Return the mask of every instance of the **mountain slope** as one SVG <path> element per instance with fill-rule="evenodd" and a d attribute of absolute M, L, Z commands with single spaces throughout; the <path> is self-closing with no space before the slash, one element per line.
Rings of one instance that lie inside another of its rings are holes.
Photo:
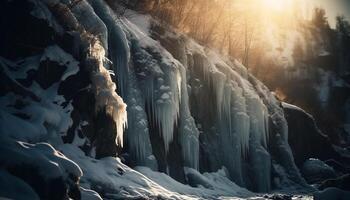
<path fill-rule="evenodd" d="M 0 125 L 2 146 L 0 156 L 1 169 L 0 180 L 11 178 L 12 188 L 19 187 L 34 199 L 68 199 L 138 199 L 214 199 L 227 197 L 246 198 L 254 196 L 249 190 L 256 192 L 287 191 L 291 193 L 313 191 L 300 174 L 288 142 L 288 126 L 281 103 L 263 84 L 247 72 L 244 66 L 235 61 L 231 61 L 158 23 L 150 17 L 128 10 L 120 17 L 102 0 L 61 1 L 57 0 L 38 0 L 18 1 L 14 0 L 1 3 L 1 20 L 6 16 L 10 20 L 1 22 L 1 26 L 9 28 L 1 35 L 0 74 L 1 88 L 0 92 L 1 112 Z M 3 197 L 22 198 L 10 190 L 0 192 Z"/>

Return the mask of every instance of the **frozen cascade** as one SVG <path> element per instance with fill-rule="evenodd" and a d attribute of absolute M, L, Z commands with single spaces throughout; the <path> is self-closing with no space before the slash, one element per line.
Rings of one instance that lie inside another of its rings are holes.
<path fill-rule="evenodd" d="M 115 72 L 126 81 L 118 80 L 128 104 L 129 119 L 133 124 L 127 130 L 127 135 L 130 153 L 138 165 L 146 165 L 156 170 L 150 139 L 149 124 L 154 124 L 163 140 L 165 152 L 169 152 L 169 146 L 173 139 L 174 127 L 178 127 L 179 141 L 182 147 L 182 154 L 184 165 L 199 170 L 199 132 L 190 111 L 187 81 L 191 74 L 187 73 L 189 65 L 186 60 L 177 60 L 158 42 L 149 37 L 145 31 L 140 29 L 128 19 L 123 17 L 117 19 L 115 15 L 102 0 L 89 1 L 94 10 L 106 25 L 108 32 L 108 47 L 109 55 L 113 63 L 117 63 Z M 258 191 L 270 191 L 271 167 L 271 157 L 267 150 L 269 130 L 269 118 L 273 113 L 271 107 L 278 107 L 278 102 L 270 100 L 274 96 L 269 96 L 269 91 L 258 92 L 257 86 L 249 79 L 245 68 L 238 63 L 225 60 L 214 52 L 195 46 L 191 43 L 186 43 L 184 47 L 186 52 L 192 55 L 197 54 L 201 55 L 201 65 L 192 67 L 201 68 L 202 75 L 202 81 L 207 82 L 213 92 L 215 105 L 209 105 L 216 107 L 216 123 L 221 150 L 222 164 L 228 169 L 231 178 L 241 185 L 245 185 L 255 181 L 254 188 Z M 253 180 L 247 180 L 244 167 L 248 162 L 252 166 Z M 122 143 L 122 138 L 119 134 L 121 121 L 116 120 L 118 128 L 118 143 Z M 132 57 L 132 71 L 129 67 L 130 53 Z M 284 142 L 288 134 L 289 133 L 282 132 Z"/>
<path fill-rule="evenodd" d="M 181 80 L 181 98 L 179 124 L 180 143 L 181 143 L 184 162 L 184 166 L 190 167 L 197 170 L 199 169 L 199 132 L 197 128 L 194 120 L 190 113 L 189 106 L 189 100 L 187 88 L 187 80 L 186 69 L 182 66 L 180 66 Z"/>
<path fill-rule="evenodd" d="M 229 170 L 231 178 L 241 185 L 250 184 L 252 188 L 258 191 L 269 191 L 271 187 L 271 156 L 267 150 L 269 135 L 269 117 L 275 113 L 271 108 L 278 109 L 279 101 L 269 100 L 274 98 L 269 91 L 264 91 L 265 96 L 261 95 L 245 69 L 235 61 L 233 62 L 225 60 L 215 53 L 190 44 L 185 44 L 186 53 L 193 56 L 197 54 L 202 58 L 201 65 L 192 67 L 201 69 L 202 81 L 207 82 L 213 92 L 217 118 L 215 124 L 219 139 L 221 143 L 221 162 Z M 199 132 L 189 109 L 188 101 L 187 80 L 190 74 L 186 74 L 189 62 L 185 61 L 181 63 L 177 60 L 157 42 L 152 39 L 129 20 L 122 18 L 121 23 L 124 30 L 129 33 L 128 38 L 131 43 L 131 52 L 136 76 L 145 104 L 145 110 L 148 114 L 148 121 L 157 127 L 163 139 L 165 151 L 169 151 L 169 145 L 173 139 L 174 126 L 179 126 L 179 138 L 182 149 L 184 165 L 199 170 Z M 253 166 L 250 170 L 254 175 L 253 179 L 243 175 L 249 172 L 244 169 L 247 164 Z M 287 137 L 288 133 L 283 131 L 283 138 Z M 282 138 L 284 144 L 288 146 L 286 140 Z M 289 164 L 294 164 L 290 158 Z M 291 154 L 286 155 L 291 158 Z"/>
<path fill-rule="evenodd" d="M 152 153 L 152 148 L 150 140 L 149 133 L 147 118 L 147 115 L 144 109 L 145 104 L 142 98 L 141 92 L 138 87 L 136 77 L 133 68 L 130 68 L 129 73 L 128 87 L 127 98 L 126 102 L 128 106 L 127 110 L 128 114 L 128 121 L 129 123 L 126 132 L 128 148 L 129 152 L 135 163 L 135 165 L 143 166 L 147 166 L 153 170 L 157 170 L 157 163 L 153 154 Z"/>
<path fill-rule="evenodd" d="M 98 36 L 104 49 L 108 49 L 108 37 L 107 28 L 105 24 L 103 22 L 95 13 L 93 9 L 90 5 L 86 0 L 81 0 L 74 4 L 74 5 L 71 10 L 76 18 L 80 23 L 81 26 L 87 31 L 92 34 Z"/>
<path fill-rule="evenodd" d="M 255 189 L 259 191 L 266 191 L 270 190 L 271 164 L 271 157 L 267 151 L 268 131 L 268 119 L 269 113 L 261 98 L 260 98 L 252 84 L 244 78 L 246 73 L 243 70 L 235 71 L 235 64 L 223 60 L 216 55 L 216 53 L 190 47 L 191 51 L 191 55 L 204 55 L 193 57 L 196 61 L 193 67 L 202 73 L 202 81 L 207 82 L 209 89 L 213 91 L 217 117 L 218 137 L 221 144 L 219 148 L 222 152 L 220 156 L 222 164 L 229 170 L 232 180 L 243 186 L 250 182 L 244 176 L 243 164 L 248 160 L 251 166 L 258 166 L 252 168 L 252 172 L 256 175 L 252 181 L 256 182 Z"/>
<path fill-rule="evenodd" d="M 89 0 L 90 3 L 99 17 L 100 17 L 107 27 L 108 33 L 108 49 L 105 49 L 109 52 L 109 56 L 114 65 L 114 69 L 116 77 L 118 84 L 118 90 L 123 98 L 127 91 L 128 70 L 129 66 L 130 52 L 128 41 L 124 32 L 120 25 L 121 25 L 120 20 L 103 0 Z"/>
<path fill-rule="evenodd" d="M 250 76 L 250 78 L 257 92 L 263 101 L 267 108 L 269 113 L 270 119 L 270 124 L 275 128 L 275 132 L 272 139 L 271 138 L 271 143 L 276 143 L 272 146 L 277 149 L 273 151 L 279 151 L 279 155 L 275 158 L 278 163 L 285 168 L 286 171 L 288 171 L 288 176 L 293 182 L 298 183 L 304 187 L 308 187 L 305 180 L 302 177 L 294 161 L 292 151 L 288 143 L 288 124 L 284 115 L 283 109 L 280 105 L 280 102 L 276 98 L 269 90 L 269 89 L 256 79 Z M 270 126 L 268 130 L 271 130 Z"/>
<path fill-rule="evenodd" d="M 116 144 L 122 147 L 123 145 L 123 132 L 127 122 L 127 118 L 126 105 L 121 97 L 116 94 L 116 84 L 112 81 L 110 73 L 104 65 L 105 61 L 107 60 L 106 55 L 106 50 L 113 50 L 113 47 L 123 50 L 123 52 L 111 52 L 111 56 L 113 55 L 119 57 L 115 61 L 116 57 L 112 57 L 112 61 L 117 64 L 117 75 L 124 77 L 125 73 L 122 75 L 123 69 L 128 69 L 129 51 L 126 38 L 123 31 L 115 24 L 112 13 L 113 13 L 107 5 L 102 1 L 92 1 L 92 3 L 85 0 L 83 0 L 76 3 L 72 6 L 72 10 L 75 17 L 79 22 L 79 23 L 88 33 L 93 35 L 99 39 L 92 41 L 88 60 L 91 62 L 97 62 L 98 69 L 92 69 L 91 77 L 93 84 L 93 89 L 96 99 L 96 112 L 105 109 L 107 113 L 111 115 L 116 124 L 117 131 L 116 136 Z M 120 91 L 123 87 L 123 81 L 118 81 L 121 86 Z M 117 48 L 114 45 L 120 45 L 126 48 Z M 113 33 L 110 32 L 112 27 Z M 115 44 L 112 42 L 118 42 Z"/>
<path fill-rule="evenodd" d="M 116 140 L 117 145 L 123 146 L 123 134 L 124 128 L 127 123 L 127 118 L 126 105 L 121 97 L 117 95 L 116 90 L 116 85 L 112 80 L 110 74 L 107 70 L 103 65 L 103 62 L 105 58 L 105 51 L 101 44 L 97 41 L 92 44 L 90 48 L 90 52 L 88 60 L 92 62 L 98 62 L 98 69 L 91 74 L 91 78 L 94 92 L 96 100 L 96 111 L 100 110 L 105 109 L 106 112 L 112 116 L 116 124 L 117 131 Z"/>
<path fill-rule="evenodd" d="M 169 152 L 169 144 L 173 141 L 174 127 L 178 124 L 181 96 L 181 88 L 179 83 L 181 83 L 181 77 L 180 70 L 181 64 L 168 53 L 156 42 L 149 38 L 147 42 L 142 43 L 138 40 L 133 40 L 132 47 L 134 67 L 141 88 L 148 113 L 150 117 L 150 123 L 153 123 L 157 127 L 163 139 L 164 143 L 165 152 Z M 130 22 L 126 20 L 125 25 L 130 33 L 131 37 L 136 38 L 140 37 L 140 31 L 135 27 L 130 25 Z M 161 56 L 160 60 L 157 58 Z"/>

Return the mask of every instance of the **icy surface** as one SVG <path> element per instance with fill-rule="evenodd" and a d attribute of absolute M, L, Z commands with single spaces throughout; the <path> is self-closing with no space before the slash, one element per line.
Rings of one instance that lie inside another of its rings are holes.
<path fill-rule="evenodd" d="M 92 73 L 91 77 L 93 84 L 93 90 L 95 95 L 96 101 L 96 109 L 97 111 L 105 109 L 106 112 L 110 114 L 113 118 L 115 122 L 117 129 L 116 144 L 123 146 L 123 134 L 127 121 L 126 105 L 123 100 L 116 92 L 116 85 L 112 80 L 109 72 L 103 65 L 103 61 L 105 58 L 105 52 L 102 46 L 97 41 L 90 49 L 90 53 L 91 59 L 96 59 L 98 63 L 98 69 Z"/>
<path fill-rule="evenodd" d="M 88 0 L 101 20 L 103 21 L 107 28 L 108 34 L 108 47 L 104 46 L 107 53 L 109 53 L 111 60 L 113 63 L 114 70 L 118 83 L 118 88 L 123 98 L 127 90 L 127 85 L 129 65 L 130 53 L 128 42 L 124 30 L 120 27 L 121 22 L 114 13 L 109 7 L 103 0 Z"/>

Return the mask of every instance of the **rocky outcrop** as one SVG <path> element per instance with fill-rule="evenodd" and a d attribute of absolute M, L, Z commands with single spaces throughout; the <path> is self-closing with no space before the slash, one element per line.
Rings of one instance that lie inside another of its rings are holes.
<path fill-rule="evenodd" d="M 341 189 L 341 190 L 350 191 L 350 174 L 346 174 L 339 177 L 331 179 L 325 181 L 320 184 L 319 189 L 323 190 L 330 187 L 333 187 Z"/>
<path fill-rule="evenodd" d="M 1 137 L 2 144 L 0 147 L 0 161 L 1 171 L 0 179 L 2 179 L 1 184 L 3 184 L 8 181 L 12 181 L 11 186 L 17 186 L 21 188 L 20 191 L 27 195 L 24 199 L 67 199 L 67 198 L 80 199 L 81 195 L 78 183 L 82 172 L 76 164 L 68 159 L 62 154 L 54 149 L 51 145 L 43 143 L 34 145 L 22 142 L 16 142 L 7 138 Z M 4 197 L 16 199 L 19 198 L 18 194 L 10 192 L 17 190 L 14 188 L 8 188 L 9 190 L 5 191 L 3 186 L 0 193 L 2 197 Z"/>
<path fill-rule="evenodd" d="M 288 133 L 289 131 L 288 141 L 291 147 L 294 157 L 295 162 L 298 166 L 302 166 L 304 162 L 309 158 L 317 158 L 321 160 L 336 159 L 342 159 L 339 155 L 334 149 L 327 136 L 320 131 L 316 125 L 313 117 L 301 109 L 297 107 L 289 105 L 284 103 L 282 106 L 284 110 L 287 122 L 288 122 Z"/>

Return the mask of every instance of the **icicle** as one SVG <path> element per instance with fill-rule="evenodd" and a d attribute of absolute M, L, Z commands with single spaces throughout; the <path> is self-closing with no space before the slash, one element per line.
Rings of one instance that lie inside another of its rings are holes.
<path fill-rule="evenodd" d="M 133 60 L 135 65 L 135 72 L 136 72 L 141 90 L 143 92 L 144 100 L 148 109 L 147 112 L 150 118 L 150 122 L 157 126 L 158 131 L 164 142 L 164 148 L 166 153 L 169 151 L 169 146 L 173 139 L 174 128 L 178 123 L 180 104 L 181 100 L 182 86 L 183 79 L 179 71 L 181 64 L 176 60 L 159 45 L 159 43 L 154 43 L 150 41 L 146 42 L 146 44 L 141 43 L 137 40 L 132 46 L 132 50 L 134 56 Z M 137 30 L 130 29 L 131 34 L 132 32 Z M 151 42 L 153 46 L 148 46 Z"/>
<path fill-rule="evenodd" d="M 105 24 L 103 22 L 95 13 L 93 9 L 86 0 L 81 0 L 83 1 L 78 1 L 71 9 L 74 15 L 79 22 L 84 28 L 86 31 L 98 37 L 100 40 L 105 50 L 108 50 L 108 38 L 107 28 Z"/>
<path fill-rule="evenodd" d="M 187 88 L 186 73 L 186 69 L 179 63 L 178 68 L 179 66 L 178 80 L 182 80 L 178 83 L 180 94 L 180 115 L 179 119 L 180 119 L 179 125 L 180 143 L 182 147 L 183 158 L 184 160 L 184 165 L 198 170 L 199 168 L 199 132 L 197 128 L 194 120 L 190 113 L 189 106 L 189 100 Z"/>
<path fill-rule="evenodd" d="M 95 41 L 90 47 L 90 55 L 91 59 L 96 60 L 99 67 L 92 73 L 91 77 L 93 89 L 95 95 L 96 101 L 96 110 L 98 111 L 102 109 L 106 109 L 106 112 L 111 115 L 116 125 L 117 130 L 116 137 L 116 144 L 122 146 L 123 146 L 123 130 L 127 123 L 127 118 L 126 105 L 121 97 L 117 95 L 116 90 L 116 86 L 112 80 L 108 70 L 105 69 L 103 65 L 103 61 L 105 58 L 105 51 L 99 42 L 100 41 Z"/>
<path fill-rule="evenodd" d="M 129 66 L 130 54 L 130 50 L 127 38 L 125 34 L 118 21 L 120 20 L 103 0 L 89 0 L 89 2 L 92 6 L 97 14 L 107 26 L 109 38 L 108 39 L 108 49 L 109 55 L 114 65 L 114 71 L 115 71 L 118 84 L 118 88 L 123 98 L 127 91 L 128 70 Z"/>
<path fill-rule="evenodd" d="M 157 123 L 160 127 L 161 132 L 165 147 L 166 152 L 168 152 L 170 143 L 173 139 L 174 126 L 177 125 L 177 122 L 179 114 L 180 95 L 179 90 L 178 83 L 181 79 L 179 81 L 178 70 L 179 69 L 175 69 L 175 71 L 171 71 L 168 67 L 163 70 L 169 70 L 168 72 L 163 73 L 169 77 L 165 77 L 168 81 L 168 86 L 161 85 L 159 89 L 160 93 L 156 101 L 153 105 L 155 115 Z M 165 91 L 160 90 L 162 86 L 169 89 Z M 160 81 L 160 85 L 164 81 Z M 164 79 L 159 79 L 162 80 Z"/>
<path fill-rule="evenodd" d="M 157 163 L 152 153 L 152 148 L 149 136 L 149 133 L 147 117 L 145 110 L 145 106 L 142 98 L 141 93 L 137 85 L 136 78 L 133 70 L 131 68 L 129 75 L 129 82 L 128 80 L 129 88 L 127 97 L 128 111 L 128 117 L 129 125 L 127 131 L 127 137 L 129 152 L 133 159 L 136 165 L 147 166 L 154 170 L 157 170 Z"/>
<path fill-rule="evenodd" d="M 216 105 L 218 113 L 218 116 L 221 117 L 223 108 L 223 100 L 224 96 L 228 96 L 228 94 L 224 94 L 225 84 L 226 80 L 226 76 L 220 72 L 215 72 L 213 75 L 213 82 L 214 90 L 216 94 Z M 230 112 L 230 110 L 226 111 L 229 112 Z"/>

